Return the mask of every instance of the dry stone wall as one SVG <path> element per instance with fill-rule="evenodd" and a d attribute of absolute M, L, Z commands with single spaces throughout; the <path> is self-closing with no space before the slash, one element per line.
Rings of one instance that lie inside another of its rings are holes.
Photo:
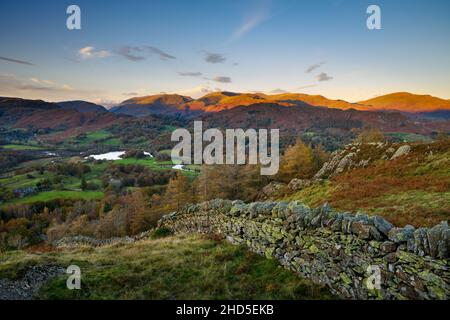
<path fill-rule="evenodd" d="M 450 252 L 450 230 L 446 221 L 432 228 L 415 228 L 411 226 L 397 228 L 381 217 L 370 217 L 364 214 L 356 214 L 336 212 L 327 205 L 319 208 L 312 209 L 296 201 L 290 202 L 258 202 L 247 204 L 240 201 L 213 200 L 205 203 L 188 205 L 181 210 L 165 216 L 159 222 L 159 227 L 166 227 L 177 233 L 190 233 L 194 232 L 221 235 L 233 244 L 245 245 L 251 250 L 268 258 L 277 260 L 285 267 L 318 283 L 327 285 L 335 295 L 348 299 L 450 299 L 450 288 L 449 258 Z"/>

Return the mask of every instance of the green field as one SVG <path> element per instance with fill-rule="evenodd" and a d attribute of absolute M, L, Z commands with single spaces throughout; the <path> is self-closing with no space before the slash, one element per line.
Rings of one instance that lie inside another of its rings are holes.
<path fill-rule="evenodd" d="M 164 170 L 175 170 L 171 168 L 175 165 L 170 161 L 163 161 L 159 162 L 154 159 L 156 158 L 135 159 L 137 158 L 125 158 L 127 159 L 116 160 L 113 162 L 120 164 L 134 164 L 146 166 L 153 170 L 157 171 Z M 184 166 L 184 170 L 178 170 L 176 171 L 181 171 L 184 175 L 189 176 L 194 176 L 198 175 L 199 171 L 199 166 L 193 165 Z"/>
<path fill-rule="evenodd" d="M 429 137 L 420 134 L 408 133 L 404 133 L 392 132 L 390 133 L 385 133 L 385 136 L 388 137 L 394 138 L 396 140 L 404 142 L 428 142 L 433 140 Z"/>
<path fill-rule="evenodd" d="M 35 254 L 22 251 L 16 251 L 0 254 L 0 277 L 14 278 L 30 265 L 58 265 L 64 267 L 75 264 L 82 269 L 82 284 L 80 290 L 68 290 L 66 286 L 67 275 L 63 275 L 53 280 L 41 289 L 38 298 L 49 299 L 228 299 L 328 299 L 332 298 L 327 289 L 302 278 L 278 265 L 274 260 L 270 260 L 249 252 L 243 247 L 231 245 L 225 242 L 207 239 L 198 235 L 178 235 L 154 240 L 148 239 L 129 244 Z"/>
<path fill-rule="evenodd" d="M 103 197 L 103 193 L 100 190 L 102 184 L 101 177 L 106 169 L 111 163 L 142 165 L 147 167 L 155 171 L 172 170 L 173 165 L 171 161 L 158 162 L 153 158 L 149 158 L 142 159 L 130 158 L 112 161 L 106 161 L 99 163 L 87 163 L 91 168 L 90 172 L 84 174 L 84 178 L 88 183 L 97 185 L 100 188 L 95 191 L 81 191 L 81 178 L 76 176 L 60 175 L 46 170 L 42 174 L 35 170 L 20 174 L 14 174 L 8 177 L 0 178 L 0 185 L 7 190 L 13 192 L 14 190 L 29 187 L 36 188 L 38 183 L 46 179 L 50 180 L 53 184 L 51 188 L 56 190 L 40 192 L 36 194 L 26 196 L 23 198 L 7 200 L 4 204 L 25 203 L 31 203 L 39 201 L 47 201 L 57 199 L 99 199 Z M 198 175 L 198 166 L 191 165 L 184 167 L 189 170 L 180 170 L 185 176 L 192 177 Z M 77 161 L 74 157 L 70 161 Z M 55 182 L 56 178 L 60 180 Z M 39 163 L 34 164 L 39 166 Z"/>
<path fill-rule="evenodd" d="M 104 193 L 100 191 L 44 191 L 46 192 L 41 192 L 35 195 L 13 200 L 9 203 L 19 204 L 39 202 L 45 202 L 53 200 L 62 199 L 73 199 L 71 200 L 78 199 L 89 200 L 100 199 L 104 197 Z"/>
<path fill-rule="evenodd" d="M 20 174 L 2 178 L 0 180 L 0 185 L 8 190 L 13 191 L 16 189 L 30 187 L 36 187 L 38 182 L 48 179 L 52 181 L 57 177 L 61 179 L 61 182 L 57 184 L 59 185 L 58 190 L 40 192 L 36 194 L 27 196 L 23 198 L 9 200 L 7 203 L 31 203 L 39 201 L 47 201 L 60 198 L 63 199 L 99 199 L 103 197 L 103 192 L 99 191 L 83 191 L 80 189 L 81 181 L 81 177 L 71 176 L 58 176 L 54 172 L 44 171 L 43 175 L 36 171 L 32 171 L 25 174 Z M 101 186 L 101 182 L 100 178 L 104 171 L 108 165 L 107 163 L 102 163 L 98 164 L 90 164 L 91 171 L 83 176 L 87 182 Z"/>
<path fill-rule="evenodd" d="M 1 145 L 0 148 L 11 150 L 43 150 L 43 148 L 38 146 L 28 145 L 10 144 L 6 145 Z"/>
<path fill-rule="evenodd" d="M 166 170 L 170 169 L 173 165 L 171 161 L 158 162 L 153 158 L 148 157 L 144 159 L 131 158 L 127 158 L 119 160 L 115 160 L 114 162 L 118 164 L 126 164 L 141 165 L 149 167 L 153 170 Z"/>
<path fill-rule="evenodd" d="M 68 144 L 74 144 L 80 146 L 88 146 L 96 143 L 105 145 L 118 146 L 121 144 L 121 140 L 115 137 L 110 133 L 104 130 L 99 130 L 97 131 L 89 132 L 82 136 L 77 137 L 69 140 Z"/>

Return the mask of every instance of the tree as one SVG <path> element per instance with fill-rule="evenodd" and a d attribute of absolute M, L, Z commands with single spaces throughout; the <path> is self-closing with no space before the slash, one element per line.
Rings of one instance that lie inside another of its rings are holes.
<path fill-rule="evenodd" d="M 82 191 L 88 190 L 87 189 L 87 183 L 84 177 L 83 177 L 81 181 L 81 187 Z"/>
<path fill-rule="evenodd" d="M 146 221 L 146 217 L 149 207 L 145 198 L 141 190 L 137 190 L 127 196 L 126 200 L 126 204 L 128 211 L 127 211 L 129 218 L 129 234 L 136 234 L 143 231 L 147 229 Z"/>
<path fill-rule="evenodd" d="M 368 143 L 383 142 L 385 141 L 385 137 L 383 133 L 380 129 L 374 128 L 367 128 L 362 131 L 357 137 L 355 141 L 355 142 L 362 143 Z"/>
<path fill-rule="evenodd" d="M 169 182 L 162 201 L 165 209 L 172 210 L 177 210 L 186 204 L 193 200 L 193 196 L 189 181 L 185 175 L 179 172 L 177 172 L 176 176 L 172 178 Z"/>
<path fill-rule="evenodd" d="M 318 166 L 314 164 L 314 156 L 313 151 L 311 147 L 303 143 L 302 139 L 298 139 L 295 144 L 287 148 L 281 160 L 279 172 L 278 177 L 281 181 L 288 182 L 294 178 L 306 179 L 312 177 L 314 173 L 315 168 Z"/>

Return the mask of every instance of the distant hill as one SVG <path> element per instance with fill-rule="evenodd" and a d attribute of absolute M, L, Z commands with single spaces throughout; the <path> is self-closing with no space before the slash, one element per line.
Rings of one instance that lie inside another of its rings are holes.
<path fill-rule="evenodd" d="M 192 98 L 176 94 L 160 94 L 158 95 L 154 95 L 134 98 L 123 101 L 121 104 L 110 109 L 111 112 L 118 114 L 124 114 L 141 117 L 151 114 L 159 114 L 178 113 L 184 111 L 188 107 L 187 103 L 195 101 Z"/>
<path fill-rule="evenodd" d="M 349 109 L 362 110 L 365 108 L 357 103 L 352 103 L 342 100 L 335 100 L 329 99 L 321 95 L 312 95 L 297 93 L 284 93 L 280 94 L 267 96 L 267 100 L 278 101 L 282 101 L 294 103 L 303 102 L 313 106 L 320 106 L 324 107 L 340 109 L 345 110 Z"/>
<path fill-rule="evenodd" d="M 321 95 L 311 95 L 300 93 L 285 93 L 272 95 L 261 93 L 243 93 L 223 91 L 209 93 L 200 98 L 196 99 L 175 94 L 163 94 L 132 98 L 109 110 L 115 113 L 141 117 L 151 114 L 195 113 L 207 112 L 215 112 L 262 103 L 273 103 L 285 107 L 306 107 L 310 106 L 346 110 L 352 109 L 362 111 L 399 111 L 414 114 L 418 116 L 433 119 L 448 119 L 448 113 L 442 111 L 450 111 L 450 101 L 426 95 L 418 95 L 404 92 L 394 93 L 355 103 L 348 102 L 344 100 L 337 100 L 329 99 Z"/>
<path fill-rule="evenodd" d="M 56 109 L 59 107 L 58 106 L 52 103 L 41 100 L 33 100 L 11 97 L 0 97 L 0 110 L 2 110 L 14 108 L 22 108 L 45 109 Z"/>
<path fill-rule="evenodd" d="M 107 112 L 106 108 L 100 105 L 85 101 L 78 100 L 76 101 L 69 101 L 57 102 L 57 105 L 64 109 L 74 109 L 81 112 Z"/>
<path fill-rule="evenodd" d="M 439 119 L 446 120 L 450 120 L 450 110 L 436 110 L 438 111 L 426 112 L 420 112 L 417 114 L 425 118 L 438 120 Z"/>
<path fill-rule="evenodd" d="M 59 104 L 51 103 L 40 100 L 31 100 L 15 98 L 0 98 L 0 125 L 18 128 L 26 128 L 36 130 L 43 129 L 57 131 L 59 132 L 57 139 L 62 139 L 66 137 L 89 131 L 100 129 L 122 121 L 121 117 L 109 112 L 83 112 L 79 111 L 75 108 L 62 108 Z"/>
<path fill-rule="evenodd" d="M 57 131 L 60 139 L 90 130 L 95 130 L 118 123 L 126 119 L 133 121 L 137 117 L 143 120 L 150 115 L 170 115 L 181 116 L 186 121 L 201 119 L 220 127 L 241 128 L 278 128 L 292 136 L 302 132 L 313 132 L 326 135 L 334 141 L 341 140 L 342 136 L 350 139 L 353 131 L 368 127 L 374 127 L 388 133 L 411 133 L 429 136 L 439 131 L 450 132 L 449 108 L 450 101 L 428 96 L 421 96 L 404 93 L 393 94 L 357 103 L 351 103 L 341 100 L 334 100 L 318 95 L 311 95 L 292 93 L 269 95 L 261 93 L 236 93 L 223 91 L 210 93 L 198 99 L 175 94 L 162 94 L 128 99 L 108 111 L 104 107 L 84 101 L 69 101 L 58 103 L 51 103 L 40 100 L 31 100 L 15 98 L 0 98 L 0 124 L 18 128 L 47 129 Z"/>
<path fill-rule="evenodd" d="M 371 99 L 359 102 L 359 104 L 367 106 L 366 110 L 374 110 L 379 111 L 384 110 L 395 110 L 412 113 L 425 113 L 445 110 L 450 111 L 450 101 L 428 95 L 419 95 L 406 92 L 399 92 L 381 96 Z"/>
<path fill-rule="evenodd" d="M 385 132 L 406 132 L 430 134 L 435 128 L 436 123 L 431 121 L 412 119 L 398 112 L 389 113 L 379 112 L 370 112 L 354 110 L 344 110 L 327 108 L 323 107 L 305 106 L 300 108 L 280 106 L 278 103 L 260 103 L 213 113 L 207 113 L 201 118 L 213 126 L 241 128 L 279 128 L 284 131 L 293 130 L 313 130 L 318 131 L 331 129 L 348 131 L 354 129 L 361 129 L 365 127 L 375 127 Z M 450 130 L 450 122 L 440 124 Z"/>

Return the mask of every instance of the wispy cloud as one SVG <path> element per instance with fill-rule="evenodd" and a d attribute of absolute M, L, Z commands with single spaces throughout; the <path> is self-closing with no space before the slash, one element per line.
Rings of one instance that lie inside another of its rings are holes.
<path fill-rule="evenodd" d="M 123 96 L 136 96 L 140 95 L 136 92 L 129 92 L 125 93 L 122 93 Z"/>
<path fill-rule="evenodd" d="M 217 63 L 221 63 L 226 61 L 226 57 L 223 55 L 219 53 L 216 53 L 204 52 L 205 56 L 204 55 L 204 60 L 209 63 L 213 63 L 213 64 Z"/>
<path fill-rule="evenodd" d="M 181 76 L 194 77 L 198 77 L 202 75 L 202 73 L 200 72 L 179 72 L 177 73 Z"/>
<path fill-rule="evenodd" d="M 5 57 L 1 56 L 0 55 L 0 60 L 10 62 L 19 64 L 26 65 L 34 66 L 34 64 L 30 62 L 18 59 Z"/>
<path fill-rule="evenodd" d="M 158 55 L 160 59 L 164 60 L 171 59 L 175 59 L 177 58 L 167 53 L 156 47 L 150 46 L 149 46 L 144 47 L 150 51 L 150 52 L 155 54 Z"/>
<path fill-rule="evenodd" d="M 211 79 L 212 80 L 216 82 L 223 83 L 231 83 L 232 81 L 230 77 L 224 76 L 218 76 Z"/>
<path fill-rule="evenodd" d="M 104 58 L 110 56 L 111 56 L 111 53 L 109 51 L 105 50 L 95 50 L 95 48 L 91 46 L 87 46 L 80 49 L 79 49 L 78 53 L 82 59 L 83 59 Z"/>
<path fill-rule="evenodd" d="M 310 85 L 305 85 L 297 87 L 296 89 L 299 90 L 310 88 L 316 87 L 319 85 L 315 84 L 308 84 Z"/>
<path fill-rule="evenodd" d="M 38 84 L 48 85 L 53 86 L 57 84 L 54 81 L 50 80 L 42 79 L 34 77 L 33 77 L 29 79 L 32 82 Z"/>
<path fill-rule="evenodd" d="M 317 79 L 319 82 L 328 81 L 333 79 L 333 77 L 328 75 L 327 73 L 320 73 L 317 77 Z"/>
<path fill-rule="evenodd" d="M 62 99 L 66 97 L 70 99 L 77 98 L 81 95 L 88 96 L 92 96 L 101 93 L 101 91 L 95 90 L 90 90 L 76 89 L 66 84 L 50 80 L 42 79 L 35 77 L 27 79 L 21 78 L 11 74 L 0 74 L 0 95 L 17 96 L 26 96 L 30 97 L 43 98 L 43 94 L 47 97 L 58 97 L 58 99 Z"/>
<path fill-rule="evenodd" d="M 270 1 L 261 1 L 259 7 L 251 12 L 246 18 L 243 22 L 232 34 L 229 41 L 235 41 L 239 39 L 252 30 L 264 21 L 269 18 Z"/>
<path fill-rule="evenodd" d="M 137 53 L 142 51 L 140 47 L 122 46 L 117 51 L 118 54 L 122 56 L 131 61 L 135 61 L 134 62 L 138 61 L 145 60 L 145 56 L 139 55 Z"/>
<path fill-rule="evenodd" d="M 321 63 L 314 64 L 308 67 L 305 72 L 307 73 L 311 73 L 313 71 L 317 69 L 326 63 L 324 62 L 319 62 Z"/>
<path fill-rule="evenodd" d="M 144 60 L 150 55 L 156 55 L 162 60 L 171 60 L 176 59 L 176 57 L 167 53 L 160 49 L 156 47 L 152 46 L 121 46 L 117 51 L 118 54 L 122 56 L 131 61 L 135 62 Z"/>

